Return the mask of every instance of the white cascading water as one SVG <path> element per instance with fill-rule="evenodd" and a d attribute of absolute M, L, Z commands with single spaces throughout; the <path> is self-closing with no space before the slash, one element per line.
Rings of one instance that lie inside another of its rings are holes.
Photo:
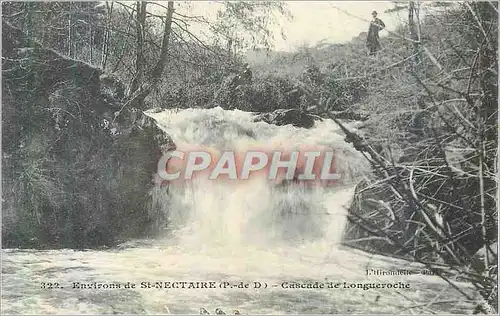
<path fill-rule="evenodd" d="M 237 111 L 226 111 L 220 108 L 207 110 L 193 109 L 179 111 L 168 111 L 152 115 L 180 148 L 184 144 L 209 146 L 221 149 L 243 151 L 260 146 L 279 148 L 300 145 L 324 145 L 337 151 L 337 168 L 342 177 L 342 184 L 335 187 L 326 187 L 306 188 L 295 185 L 284 187 L 275 187 L 265 179 L 254 179 L 232 183 L 222 183 L 215 180 L 198 180 L 184 187 L 171 186 L 169 196 L 162 190 L 154 191 L 159 205 L 163 204 L 170 221 L 170 228 L 176 230 L 174 236 L 178 238 L 179 245 L 190 247 L 233 251 L 248 247 L 262 247 L 291 245 L 295 247 L 308 243 L 323 242 L 333 248 L 340 240 L 346 217 L 345 212 L 351 197 L 355 180 L 368 170 L 362 156 L 346 143 L 337 125 L 331 120 L 318 121 L 312 129 L 297 128 L 290 125 L 280 127 L 261 122 L 254 123 L 252 113 Z"/>

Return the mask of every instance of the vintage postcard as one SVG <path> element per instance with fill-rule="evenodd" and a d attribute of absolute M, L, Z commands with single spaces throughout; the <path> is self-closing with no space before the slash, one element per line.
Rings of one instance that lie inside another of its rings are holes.
<path fill-rule="evenodd" d="M 498 3 L 494 1 L 113 1 L 61 2 L 2 1 L 2 186 L 1 315 L 87 314 L 92 315 L 125 314 L 177 315 L 220 314 L 264 315 L 313 314 L 498 314 Z"/>

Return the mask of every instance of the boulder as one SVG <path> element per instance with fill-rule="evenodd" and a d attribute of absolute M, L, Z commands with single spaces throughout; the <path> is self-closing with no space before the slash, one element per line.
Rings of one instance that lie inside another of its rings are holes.
<path fill-rule="evenodd" d="M 312 128 L 316 120 L 321 120 L 321 118 L 307 113 L 301 110 L 297 109 L 279 109 L 272 112 L 268 113 L 257 114 L 253 121 L 258 122 L 262 121 L 269 124 L 273 124 L 278 126 L 291 125 L 302 128 Z"/>
<path fill-rule="evenodd" d="M 19 29 L 3 20 L 2 55 L 3 76 L 2 85 L 2 114 L 4 125 L 9 126 L 2 135 L 3 159 L 2 185 L 5 189 L 3 193 L 2 207 L 4 211 L 2 246 L 10 248 L 88 248 L 114 244 L 118 239 L 139 238 L 152 233 L 152 226 L 164 223 L 163 215 L 151 209 L 151 195 L 153 175 L 157 172 L 157 163 L 162 150 L 175 146 L 169 136 L 156 126 L 156 122 L 141 111 L 126 105 L 120 83 L 90 64 L 68 58 L 30 38 Z M 29 176 L 18 178 L 27 170 L 31 170 Z"/>
<path fill-rule="evenodd" d="M 337 119 L 351 120 L 360 121 L 365 121 L 369 119 L 370 117 L 367 113 L 355 112 L 348 110 L 344 110 L 346 111 L 331 111 L 329 112 L 331 116 L 335 117 Z"/>
<path fill-rule="evenodd" d="M 476 252 L 472 258 L 473 262 L 472 262 L 474 266 L 475 266 L 481 270 L 485 267 L 484 266 L 486 254 L 488 255 L 488 264 L 491 268 L 492 265 L 496 266 L 498 259 L 498 242 L 494 242 L 488 246 L 488 251 L 483 247 L 478 251 Z"/>

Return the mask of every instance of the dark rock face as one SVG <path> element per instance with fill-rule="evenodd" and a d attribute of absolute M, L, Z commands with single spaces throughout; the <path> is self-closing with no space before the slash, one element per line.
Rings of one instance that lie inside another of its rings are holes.
<path fill-rule="evenodd" d="M 378 230 L 391 224 L 391 216 L 378 201 L 392 197 L 391 192 L 388 187 L 369 187 L 369 183 L 364 180 L 356 184 L 353 200 L 348 210 L 348 220 L 345 227 L 343 237 L 343 241 L 346 245 L 372 252 L 393 255 L 404 255 L 400 252 L 401 248 L 394 244 L 389 240 L 377 234 Z M 374 213 L 381 214 L 378 216 L 367 216 Z"/>
<path fill-rule="evenodd" d="M 29 38 L 19 30 L 4 21 L 2 43 L 3 65 L 2 95 L 4 103 L 2 108 L 3 122 L 2 140 L 3 158 L 3 235 L 2 242 L 4 247 L 35 248 L 87 248 L 113 244 L 116 240 L 144 236 L 151 232 L 152 223 L 158 224 L 157 212 L 152 212 L 149 193 L 153 185 L 152 179 L 157 170 L 157 164 L 163 148 L 175 146 L 169 136 L 157 127 L 154 120 L 135 109 L 125 107 L 118 116 L 114 115 L 123 107 L 124 101 L 121 86 L 103 75 L 101 70 L 85 63 L 67 58 Z"/>
<path fill-rule="evenodd" d="M 305 112 L 298 109 L 278 109 L 273 112 L 269 113 L 265 113 L 259 114 L 254 118 L 254 122 L 258 122 L 261 121 L 279 126 L 292 125 L 296 127 L 307 128 L 313 128 L 315 120 L 321 120 L 321 118 L 309 114 Z"/>
<path fill-rule="evenodd" d="M 361 121 L 365 121 L 369 119 L 369 115 L 366 113 L 352 112 L 354 111 L 345 110 L 347 111 L 330 111 L 329 114 L 337 119 L 352 120 Z"/>
<path fill-rule="evenodd" d="M 498 243 L 496 242 L 491 244 L 486 249 L 483 247 L 477 252 L 476 252 L 472 258 L 472 264 L 477 266 L 481 268 L 482 269 L 486 267 L 484 265 L 486 260 L 488 264 L 488 266 L 495 266 L 498 260 Z"/>

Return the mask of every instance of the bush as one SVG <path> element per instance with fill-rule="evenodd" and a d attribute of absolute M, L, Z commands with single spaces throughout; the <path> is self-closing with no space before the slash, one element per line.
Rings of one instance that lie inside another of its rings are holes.
<path fill-rule="evenodd" d="M 496 166 L 497 162 L 497 122 L 498 74 L 489 70 L 497 68 L 498 33 L 496 28 L 489 27 L 498 23 L 497 9 L 486 3 L 471 3 L 430 18 L 422 26 L 422 34 L 441 34 L 437 36 L 424 36 L 425 42 L 418 46 L 410 45 L 407 72 L 391 71 L 400 75 L 397 81 L 378 80 L 378 85 L 371 84 L 369 91 L 378 94 L 365 105 L 378 114 L 363 133 L 364 137 L 346 130 L 348 140 L 359 150 L 363 152 L 372 165 L 373 178 L 358 185 L 354 202 L 351 206 L 345 238 L 346 243 L 371 251 L 403 256 L 409 259 L 424 263 L 446 278 L 434 264 L 439 262 L 446 272 L 460 275 L 460 279 L 472 283 L 487 302 L 497 310 L 497 253 L 488 248 L 493 243 L 498 243 L 496 198 L 497 184 Z M 475 264 L 475 255 L 480 249 L 487 255 L 483 265 Z"/>

